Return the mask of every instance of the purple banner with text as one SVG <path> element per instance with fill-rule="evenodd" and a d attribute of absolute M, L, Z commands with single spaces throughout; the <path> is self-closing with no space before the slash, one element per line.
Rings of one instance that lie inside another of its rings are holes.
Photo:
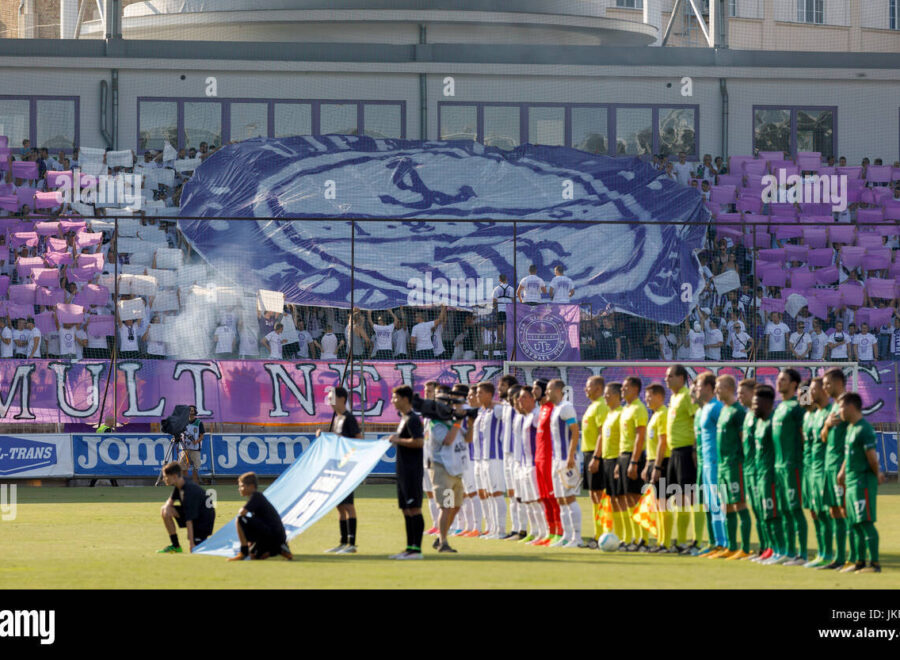
<path fill-rule="evenodd" d="M 330 422 L 332 410 L 325 402 L 326 388 L 340 383 L 347 367 L 345 361 L 240 361 L 119 360 L 115 382 L 109 378 L 109 361 L 6 360 L 0 361 L 0 422 L 14 423 L 95 424 L 115 413 L 118 424 L 158 422 L 172 413 L 176 404 L 196 405 L 199 418 L 226 423 L 263 424 L 313 424 Z M 419 393 L 424 382 L 433 379 L 448 384 L 497 380 L 503 367 L 500 362 L 431 362 L 368 362 L 362 366 L 362 381 L 358 363 L 343 384 L 352 394 L 352 409 L 357 416 L 364 412 L 366 421 L 392 423 L 399 419 L 390 402 L 392 388 L 403 384 L 413 385 Z"/>
<path fill-rule="evenodd" d="M 578 305 L 548 303 L 534 305 L 513 303 L 506 306 L 506 344 L 508 357 L 515 350 L 515 359 L 525 361 L 580 361 L 580 309 Z"/>

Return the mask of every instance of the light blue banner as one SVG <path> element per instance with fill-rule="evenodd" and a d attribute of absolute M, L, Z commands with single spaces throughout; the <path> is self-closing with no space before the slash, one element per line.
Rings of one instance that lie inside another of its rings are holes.
<path fill-rule="evenodd" d="M 331 433 L 325 433 L 315 440 L 285 472 L 265 490 L 264 494 L 279 513 L 289 540 L 301 533 L 334 508 L 367 477 L 391 445 L 387 440 L 368 440 L 350 439 Z M 240 550 L 234 518 L 211 537 L 195 548 L 194 553 L 234 557 Z"/>

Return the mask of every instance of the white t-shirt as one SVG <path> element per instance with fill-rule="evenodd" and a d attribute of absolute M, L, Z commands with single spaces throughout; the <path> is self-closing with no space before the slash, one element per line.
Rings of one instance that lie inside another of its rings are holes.
<path fill-rule="evenodd" d="M 705 356 L 705 333 L 701 332 L 697 332 L 692 329 L 688 333 L 690 348 L 690 360 L 704 360 Z"/>
<path fill-rule="evenodd" d="M 442 338 L 442 334 L 443 326 L 436 326 L 432 334 L 433 352 L 434 356 L 437 357 L 443 354 L 445 349 Z"/>
<path fill-rule="evenodd" d="M 662 358 L 667 361 L 673 359 L 673 351 L 678 344 L 677 337 L 673 334 L 669 333 L 659 335 L 659 344 Z"/>
<path fill-rule="evenodd" d="M 830 343 L 835 344 L 832 348 L 830 355 L 831 359 L 846 358 L 848 357 L 848 347 L 851 342 L 850 335 L 845 331 L 839 332 L 835 331 L 831 336 Z"/>
<path fill-rule="evenodd" d="M 49 355 L 61 355 L 60 350 L 60 332 L 55 330 L 46 335 L 47 345 L 47 351 Z"/>
<path fill-rule="evenodd" d="M 776 325 L 771 321 L 766 324 L 765 334 L 768 338 L 768 351 L 786 351 L 786 339 L 790 329 L 783 321 Z"/>
<path fill-rule="evenodd" d="M 320 343 L 322 350 L 321 359 L 336 359 L 338 355 L 336 355 L 338 344 L 338 339 L 334 333 L 326 333 L 321 338 Z"/>
<path fill-rule="evenodd" d="M 853 336 L 853 344 L 857 346 L 857 351 L 858 359 L 862 361 L 869 361 L 874 360 L 874 351 L 873 349 L 877 342 L 875 335 L 868 333 L 864 334 L 860 333 Z"/>
<path fill-rule="evenodd" d="M 724 342 L 724 339 L 722 331 L 718 329 L 712 329 L 706 331 L 705 344 L 715 344 L 720 342 Z M 711 347 L 706 349 L 706 358 L 712 360 L 721 360 L 721 346 L 717 347 Z"/>
<path fill-rule="evenodd" d="M 401 327 L 394 330 L 392 337 L 394 355 L 408 355 L 407 342 L 408 342 L 409 334 L 405 327 Z"/>
<path fill-rule="evenodd" d="M 419 351 L 433 349 L 432 334 L 435 323 L 434 321 L 429 321 L 416 324 L 413 328 L 411 335 L 416 339 L 415 346 L 415 350 Z"/>
<path fill-rule="evenodd" d="M 139 327 L 137 324 L 133 323 L 131 327 L 131 339 L 129 339 L 129 328 L 124 325 L 120 326 L 119 331 L 119 349 L 122 351 L 139 351 Z"/>
<path fill-rule="evenodd" d="M 392 351 L 392 337 L 394 329 L 394 324 L 385 325 L 373 324 L 375 336 L 374 345 L 374 351 Z"/>
<path fill-rule="evenodd" d="M 74 355 L 77 360 L 83 358 L 83 347 L 77 340 L 79 339 L 83 341 L 87 339 L 87 335 L 84 330 L 77 328 L 67 328 L 63 327 L 59 329 L 60 356 L 70 356 Z"/>
<path fill-rule="evenodd" d="M 732 357 L 737 358 L 744 358 L 748 357 L 747 350 L 751 338 L 749 334 L 744 331 L 740 332 L 735 332 L 731 334 Z"/>
<path fill-rule="evenodd" d="M 20 330 L 15 328 L 12 332 L 12 338 L 14 346 L 14 353 L 17 355 L 27 355 L 30 348 L 30 332 L 26 329 Z"/>
<path fill-rule="evenodd" d="M 806 352 L 810 346 L 811 342 L 811 338 L 809 334 L 805 332 L 795 332 L 790 335 L 789 342 L 792 349 L 796 355 L 804 359 L 808 358 L 808 354 Z"/>
<path fill-rule="evenodd" d="M 313 340 L 312 336 L 306 329 L 301 331 L 297 331 L 297 343 L 300 345 L 297 353 L 297 357 L 305 358 L 309 358 L 309 345 Z"/>
<path fill-rule="evenodd" d="M 42 334 L 39 328 L 35 327 L 29 331 L 28 350 L 28 357 L 40 357 L 41 353 L 41 344 Z"/>
<path fill-rule="evenodd" d="M 677 182 L 685 186 L 689 185 L 691 175 L 694 170 L 691 164 L 687 161 L 683 164 L 677 161 L 673 165 L 673 169 Z"/>
<path fill-rule="evenodd" d="M 541 290 L 545 285 L 544 281 L 536 275 L 528 275 L 520 280 L 520 285 L 523 289 L 523 298 L 524 302 L 541 302 Z"/>
<path fill-rule="evenodd" d="M 565 303 L 571 301 L 571 299 L 568 293 L 574 289 L 574 282 L 568 276 L 555 276 L 551 281 L 549 286 L 553 291 L 553 295 L 552 302 L 557 303 Z"/>
<path fill-rule="evenodd" d="M 2 338 L 10 340 L 9 344 L 0 341 L 0 358 L 9 358 L 13 357 L 14 345 L 12 341 L 13 335 L 12 329 L 8 326 L 5 326 L 0 334 Z"/>
<path fill-rule="evenodd" d="M 257 330 L 255 324 L 252 326 L 245 325 L 240 332 L 240 337 L 238 351 L 241 356 L 259 356 L 259 346 Z"/>
<path fill-rule="evenodd" d="M 811 348 L 809 356 L 808 356 L 810 360 L 822 360 L 824 357 L 825 348 L 828 342 L 828 337 L 822 330 L 818 333 L 814 332 L 810 333 L 811 341 Z"/>
<path fill-rule="evenodd" d="M 507 284 L 501 284 L 494 288 L 491 297 L 497 299 L 497 304 L 498 312 L 506 312 L 507 303 L 512 303 L 515 293 L 511 285 Z"/>
<path fill-rule="evenodd" d="M 216 329 L 215 334 L 216 343 L 215 352 L 218 353 L 230 353 L 233 351 L 235 335 L 233 328 L 229 325 L 221 325 Z"/>
<path fill-rule="evenodd" d="M 270 349 L 270 357 L 273 359 L 282 359 L 282 347 L 286 342 L 283 333 L 280 334 L 272 330 L 265 338 L 269 345 Z"/>
<path fill-rule="evenodd" d="M 282 334 L 284 338 L 284 344 L 290 344 L 298 342 L 298 332 L 291 314 L 284 314 L 281 319 L 281 322 L 283 326 Z"/>

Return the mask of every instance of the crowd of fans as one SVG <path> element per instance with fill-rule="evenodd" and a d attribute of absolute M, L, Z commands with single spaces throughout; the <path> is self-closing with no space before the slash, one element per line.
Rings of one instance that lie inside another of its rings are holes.
<path fill-rule="evenodd" d="M 203 142 L 198 149 L 130 152 L 78 148 L 54 156 L 25 142 L 17 151 L 0 139 L 0 357 L 108 358 L 115 348 L 119 357 L 342 359 L 349 354 L 366 360 L 499 359 L 506 358 L 506 308 L 512 301 L 580 304 L 577 288 L 560 263 L 544 274 L 533 265 L 517 283 L 502 275 L 490 302 L 475 310 L 403 307 L 376 312 L 290 305 L 268 312 L 252 292 L 214 285 L 215 275 L 191 249 L 174 222 L 183 186 L 197 166 L 218 149 Z M 651 165 L 682 185 L 698 188 L 714 219 L 704 249 L 698 256 L 704 282 L 690 316 L 680 326 L 670 326 L 629 315 L 581 306 L 581 355 L 584 360 L 820 360 L 900 360 L 900 305 L 896 292 L 900 263 L 894 261 L 900 242 L 900 162 L 886 168 L 879 159 L 849 168 L 845 159 L 800 152 L 792 161 L 780 153 L 764 153 L 726 160 L 705 155 L 700 163 L 654 155 Z M 845 209 L 826 203 L 770 201 L 762 193 L 765 176 L 783 171 L 805 183 L 815 175 L 847 176 Z M 53 194 L 76 169 L 91 177 L 142 174 L 141 203 L 120 199 L 83 203 Z"/>

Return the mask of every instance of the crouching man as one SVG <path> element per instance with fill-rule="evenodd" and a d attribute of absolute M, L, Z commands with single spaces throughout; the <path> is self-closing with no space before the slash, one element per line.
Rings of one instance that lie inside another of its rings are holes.
<path fill-rule="evenodd" d="M 236 561 L 246 559 L 265 559 L 279 554 L 289 560 L 294 559 L 286 542 L 286 533 L 278 512 L 263 494 L 258 491 L 257 475 L 253 472 L 246 472 L 238 478 L 240 495 L 249 499 L 239 512 L 236 522 L 237 533 L 240 541 L 240 553 L 227 561 Z"/>

